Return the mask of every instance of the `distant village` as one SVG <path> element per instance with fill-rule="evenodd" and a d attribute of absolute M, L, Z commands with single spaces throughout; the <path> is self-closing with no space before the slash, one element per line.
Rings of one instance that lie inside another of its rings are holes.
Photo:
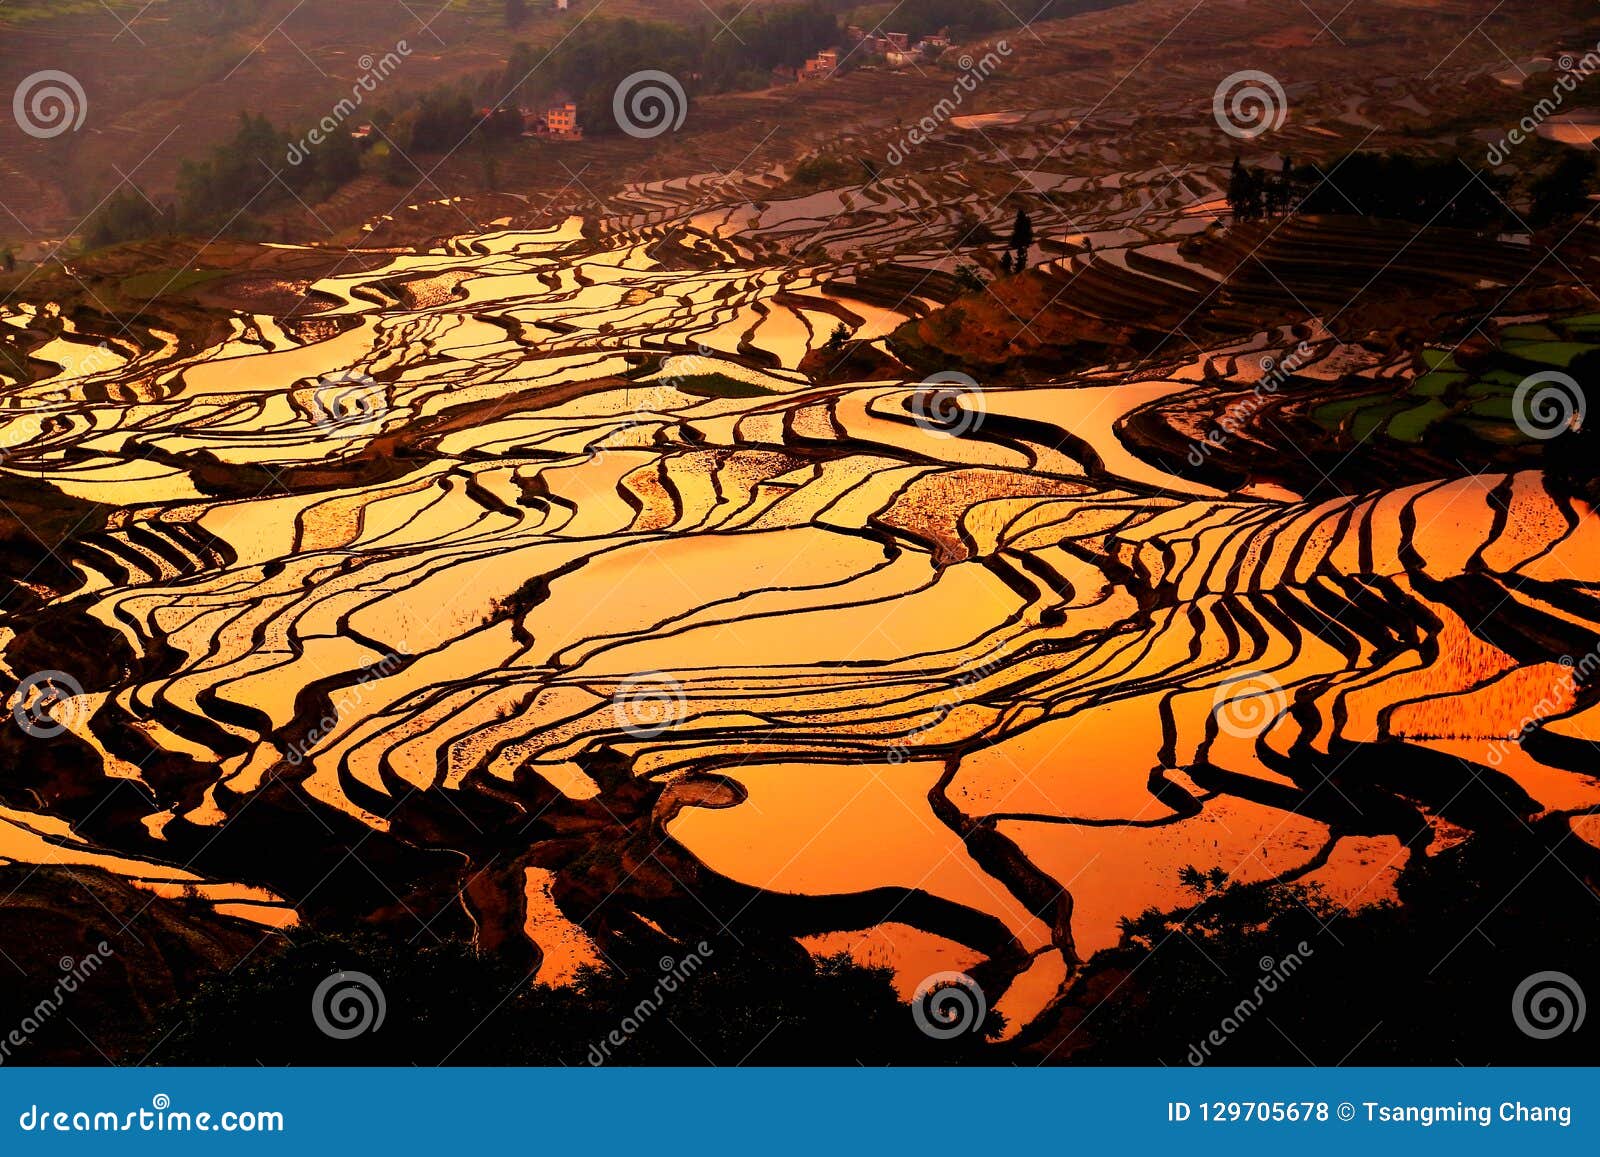
<path fill-rule="evenodd" d="M 489 122 L 513 118 L 520 123 L 520 131 L 514 126 L 509 135 L 525 138 L 578 141 L 583 139 L 583 133 L 578 121 L 578 106 L 576 102 L 563 96 L 559 97 L 542 111 L 521 106 L 503 106 L 497 109 L 483 107 L 478 110 L 480 121 Z M 364 147 L 374 142 L 374 125 L 363 122 L 352 131 L 351 136 Z"/>
<path fill-rule="evenodd" d="M 792 83 L 826 78 L 839 71 L 842 61 L 854 66 L 881 61 L 892 68 L 903 68 L 934 57 L 949 47 L 951 43 L 947 29 L 912 43 L 907 33 L 889 32 L 880 35 L 852 25 L 846 31 L 846 48 L 831 47 L 806 60 L 799 70 L 780 65 L 773 70 L 773 79 L 779 83 Z"/>
<path fill-rule="evenodd" d="M 846 44 L 821 50 L 797 68 L 781 64 L 770 71 L 774 85 L 802 83 L 827 78 L 842 70 L 881 64 L 898 69 L 936 58 L 952 44 L 947 29 L 913 42 L 906 32 L 875 33 L 851 25 L 845 32 Z M 480 119 L 511 118 L 520 119 L 520 132 L 513 126 L 510 135 L 555 141 L 582 141 L 583 135 L 577 102 L 560 93 L 549 106 L 541 110 L 522 106 L 479 109 Z M 359 125 L 350 133 L 363 147 L 374 142 L 374 127 L 368 123 Z M 566 10 L 567 0 L 552 0 L 559 9 Z"/>

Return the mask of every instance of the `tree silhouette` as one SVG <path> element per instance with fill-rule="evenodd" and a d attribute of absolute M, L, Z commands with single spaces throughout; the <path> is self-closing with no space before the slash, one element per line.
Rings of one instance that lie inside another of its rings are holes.
<path fill-rule="evenodd" d="M 1246 221 L 1263 217 L 1265 210 L 1262 183 L 1257 173 L 1245 167 L 1240 158 L 1236 155 L 1231 171 L 1227 194 L 1227 199 L 1233 218 L 1237 221 Z"/>
<path fill-rule="evenodd" d="M 981 292 L 985 287 L 985 283 L 974 266 L 964 262 L 956 268 L 955 275 L 955 280 L 963 292 Z"/>
<path fill-rule="evenodd" d="M 695 950 L 693 968 L 583 969 L 570 989 L 532 984 L 522 967 L 455 943 L 418 947 L 370 933 L 307 933 L 207 982 L 168 1008 L 144 1052 L 158 1048 L 163 1064 L 226 1064 L 242 1042 L 262 1065 L 452 1064 L 457 1065 L 697 1065 L 746 1061 L 753 1064 L 970 1064 L 988 1055 L 1005 1019 L 991 1009 L 976 1030 L 948 1039 L 927 1036 L 894 991 L 890 969 L 858 966 L 842 956 L 816 960 L 795 951 L 766 953 L 730 940 Z M 326 1035 L 306 1009 L 313 995 L 330 976 L 360 973 L 385 999 L 382 1024 L 345 1039 Z M 661 977 L 674 976 L 664 991 Z"/>
<path fill-rule="evenodd" d="M 1569 149 L 1552 170 L 1536 179 L 1531 186 L 1530 224 L 1540 227 L 1575 216 L 1585 211 L 1588 203 L 1589 187 L 1595 175 L 1595 165 L 1591 155 Z"/>
<path fill-rule="evenodd" d="M 1009 248 L 1016 254 L 1014 268 L 1017 272 L 1027 269 L 1029 262 L 1029 252 L 1034 240 L 1033 224 L 1025 212 L 1019 208 L 1014 221 Z"/>
<path fill-rule="evenodd" d="M 1483 233 L 1496 232 L 1506 224 L 1507 212 L 1503 201 L 1509 182 L 1491 172 L 1478 172 L 1463 184 L 1463 162 L 1458 158 L 1420 158 L 1398 153 L 1353 153 L 1338 165 L 1337 187 L 1312 168 L 1298 174 L 1312 184 L 1297 210 L 1310 214 L 1352 214 L 1444 228 L 1470 229 Z"/>

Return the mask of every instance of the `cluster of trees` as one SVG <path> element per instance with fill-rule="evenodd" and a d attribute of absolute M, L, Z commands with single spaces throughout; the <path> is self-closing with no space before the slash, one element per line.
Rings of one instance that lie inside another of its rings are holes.
<path fill-rule="evenodd" d="M 257 214 L 298 197 L 311 203 L 324 198 L 361 171 L 360 147 L 344 132 L 333 134 L 296 166 L 286 161 L 296 137 L 275 127 L 266 117 L 242 114 L 234 137 L 217 147 L 204 159 L 184 162 L 180 168 L 176 199 L 165 205 L 154 204 L 142 193 L 123 188 L 109 198 L 86 224 L 86 242 L 92 247 L 173 232 L 251 237 L 265 233 Z"/>
<path fill-rule="evenodd" d="M 611 115 L 612 97 L 621 81 L 637 71 L 658 70 L 672 74 L 689 93 L 718 93 L 766 87 L 775 66 L 798 67 L 821 48 L 842 43 L 845 25 L 853 21 L 853 0 L 795 0 L 770 6 L 725 4 L 717 18 L 686 25 L 637 20 L 591 18 L 574 28 L 553 51 L 518 43 L 508 60 L 498 95 L 509 101 L 535 104 L 561 91 L 579 102 L 586 134 L 617 131 Z M 914 40 L 947 27 L 958 40 L 1014 25 L 1017 18 L 996 0 L 903 0 L 881 26 L 883 31 L 905 32 Z M 1121 0 L 1050 0 L 1039 19 L 1109 6 Z"/>
<path fill-rule="evenodd" d="M 387 177 L 401 184 L 417 178 L 411 155 L 450 152 L 471 139 L 482 151 L 492 187 L 495 143 L 518 137 L 523 127 L 517 109 L 564 95 L 577 101 L 586 134 L 617 132 L 612 112 L 613 97 L 624 78 L 646 69 L 668 72 L 690 93 L 714 93 L 766 86 L 777 65 L 797 66 L 821 48 L 840 42 L 854 11 L 852 0 L 792 0 L 763 8 L 726 6 L 718 19 L 683 25 L 624 19 L 589 19 L 573 28 L 552 51 L 516 44 L 502 73 L 417 94 L 394 110 L 374 108 L 370 115 Z M 361 148 L 343 128 L 308 150 L 302 163 L 289 163 L 290 145 L 302 138 L 259 116 L 243 115 L 236 135 L 203 158 L 183 164 L 175 198 L 159 206 L 134 189 L 118 191 L 93 215 L 85 230 L 91 247 L 174 232 L 256 238 L 266 232 L 260 216 L 297 198 L 315 204 L 362 171 Z M 958 36 L 975 35 L 1015 23 L 1015 18 L 995 0 L 903 0 L 886 26 L 918 37 L 948 27 Z M 1121 0 L 1051 0 L 1041 18 L 1108 6 Z M 505 16 L 513 25 L 527 19 L 529 5 L 508 0 Z M 1022 253 L 1015 268 L 1027 265 Z"/>
<path fill-rule="evenodd" d="M 1195 903 L 1170 911 L 1151 910 L 1123 922 L 1121 944 L 1096 955 L 1070 985 L 1065 1005 L 1092 1015 L 1094 1031 L 1064 1051 L 1076 1064 L 1300 1064 L 1343 1059 L 1352 1065 L 1460 1063 L 1464 1066 L 1590 1063 L 1594 1041 L 1579 1030 L 1542 1038 L 1526 1034 L 1505 1005 L 1531 972 L 1549 968 L 1584 977 L 1600 944 L 1600 921 L 1581 872 L 1592 871 L 1592 850 L 1564 847 L 1565 819 L 1534 821 L 1526 834 L 1478 832 L 1455 848 L 1410 857 L 1396 887 L 1400 901 L 1350 907 L 1304 882 L 1242 884 L 1191 868 L 1179 874 Z M 1449 809 L 1488 817 L 1488 809 L 1536 808 L 1509 778 L 1487 767 L 1464 767 L 1457 777 L 1406 743 L 1361 744 L 1362 769 L 1414 767 L 1409 783 L 1438 782 L 1459 795 Z M 1258 1002 L 1219 1047 L 1212 1033 L 1221 1018 L 1268 973 L 1281 978 L 1266 1007 Z M 1501 950 L 1450 952 L 1474 927 Z M 1108 985 L 1125 982 L 1117 1000 L 1105 1000 Z M 1494 1010 L 1494 1014 L 1462 1015 L 1462 1009 Z"/>
<path fill-rule="evenodd" d="M 1433 159 L 1394 153 L 1357 153 L 1347 158 L 1327 182 L 1315 169 L 1305 168 L 1297 175 L 1306 191 L 1299 204 L 1303 213 L 1351 213 L 1412 223 L 1481 230 L 1501 228 L 1507 216 L 1503 199 L 1509 192 L 1509 182 L 1486 172 L 1475 174 L 1457 158 Z"/>
<path fill-rule="evenodd" d="M 236 1063 L 239 1042 L 248 1042 L 252 1059 L 263 1065 L 451 1064 L 456 1065 L 694 1065 L 738 1063 L 941 1065 L 972 1062 L 991 1053 L 1005 1019 L 991 1009 L 975 1031 L 940 1040 L 923 1033 L 894 989 L 889 969 L 859 966 L 840 956 L 814 962 L 790 942 L 702 942 L 691 964 L 681 960 L 665 993 L 655 967 L 636 967 L 627 972 L 583 969 L 573 988 L 549 988 L 530 983 L 524 967 L 450 943 L 420 947 L 370 933 L 307 933 L 255 955 L 245 967 L 218 976 L 166 1011 L 165 1021 L 147 1043 L 166 1064 Z M 386 1016 L 380 1029 L 339 1041 L 326 1036 L 306 1012 L 309 998 L 331 974 L 359 971 L 375 979 L 385 996 Z"/>
<path fill-rule="evenodd" d="M 496 95 L 512 103 L 536 104 L 562 92 L 578 101 L 586 134 L 603 134 L 618 130 L 611 115 L 612 97 L 624 78 L 648 69 L 670 73 L 689 93 L 716 93 L 768 86 L 772 69 L 780 64 L 796 67 L 817 50 L 837 42 L 840 32 L 836 5 L 815 0 L 729 13 L 729 28 L 707 21 L 688 26 L 630 19 L 591 19 L 576 27 L 553 51 L 523 43 L 514 46 Z"/>
<path fill-rule="evenodd" d="M 1286 154 L 1277 173 L 1247 166 L 1235 158 L 1226 195 L 1234 220 L 1245 221 L 1293 213 L 1350 214 L 1481 231 L 1497 230 L 1517 224 L 1506 204 L 1512 199 L 1512 180 L 1497 173 L 1472 170 L 1457 158 L 1423 158 L 1397 153 L 1355 153 L 1327 174 L 1310 165 L 1296 168 Z M 1529 182 L 1526 222 L 1537 229 L 1584 213 L 1597 170 L 1591 154 L 1565 149 L 1561 158 Z"/>
<path fill-rule="evenodd" d="M 1282 164 L 1279 174 L 1271 174 L 1259 168 L 1248 168 L 1236 157 L 1231 171 L 1227 198 L 1233 218 L 1240 221 L 1281 215 L 1292 210 L 1296 202 L 1297 180 L 1293 171 L 1291 158 L 1287 154 L 1282 157 Z"/>
<path fill-rule="evenodd" d="M 1595 157 L 1587 148 L 1582 150 L 1563 148 L 1563 154 L 1553 167 L 1531 183 L 1528 222 L 1535 227 L 1542 227 L 1583 214 L 1589 209 L 1589 197 L 1596 173 Z"/>
<path fill-rule="evenodd" d="M 948 27 L 955 39 L 981 35 L 1016 23 L 1016 19 L 994 0 L 919 0 L 899 6 L 883 26 L 883 31 L 906 32 L 913 41 Z"/>

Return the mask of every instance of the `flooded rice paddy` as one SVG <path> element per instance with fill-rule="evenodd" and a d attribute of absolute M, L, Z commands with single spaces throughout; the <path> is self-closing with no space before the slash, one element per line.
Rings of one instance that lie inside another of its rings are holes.
<path fill-rule="evenodd" d="M 48 660 L 82 689 L 48 708 L 65 733 L 26 744 L 80 792 L 109 777 L 127 782 L 116 818 L 55 819 L 45 790 L 36 811 L 0 809 L 0 858 L 90 864 L 271 927 L 340 906 L 404 921 L 418 894 L 455 894 L 479 940 L 519 939 L 548 983 L 701 929 L 746 927 L 893 967 L 905 992 L 943 968 L 978 968 L 1015 1029 L 1039 1014 L 1076 963 L 1117 942 L 1122 919 L 1181 902 L 1180 868 L 1316 882 L 1349 906 L 1389 899 L 1407 860 L 1454 844 L 1487 818 L 1452 805 L 1467 783 L 1489 774 L 1515 815 L 1593 809 L 1600 792 L 1578 752 L 1600 736 L 1598 709 L 1577 710 L 1573 672 L 1593 669 L 1600 522 L 1533 472 L 1477 474 L 1398 488 L 1220 491 L 1169 472 L 1121 434 L 1128 414 L 1190 391 L 1206 358 L 1236 369 L 1292 344 L 1285 332 L 1167 364 L 973 392 L 900 380 L 821 384 L 800 367 L 842 320 L 859 341 L 880 339 L 922 305 L 855 299 L 837 267 L 750 260 L 729 237 L 788 237 L 752 207 L 700 215 L 666 259 L 657 238 L 586 236 L 582 223 L 473 237 L 314 286 L 317 316 L 340 330 L 313 341 L 269 316 L 234 316 L 229 337 L 197 352 L 152 328 L 137 347 L 60 338 L 61 374 L 3 390 L 0 442 L 12 486 L 74 504 L 90 525 L 60 548 L 74 581 L 0 632 L 14 683 Z M 789 204 L 791 230 L 852 211 L 849 192 Z M 317 879 L 353 856 L 394 900 Z"/>

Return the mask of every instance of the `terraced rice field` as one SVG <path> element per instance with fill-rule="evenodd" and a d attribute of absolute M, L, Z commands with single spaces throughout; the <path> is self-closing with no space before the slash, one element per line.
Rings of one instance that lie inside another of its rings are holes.
<path fill-rule="evenodd" d="M 800 369 L 839 322 L 871 344 L 952 296 L 912 209 L 960 210 L 935 173 L 784 200 L 771 173 L 725 178 L 718 208 L 694 180 L 636 186 L 632 206 L 599 222 L 472 236 L 314 285 L 316 332 L 264 315 L 234 315 L 227 337 L 195 349 L 153 326 L 104 344 L 72 327 L 35 357 L 63 366 L 55 377 L 6 384 L 0 414 L 8 483 L 99 528 L 62 545 L 60 588 L 40 583 L 0 633 L 17 707 L 64 729 L 55 739 L 23 738 L 35 806 L 0 810 L 0 857 L 21 863 L 81 862 L 214 903 L 218 914 L 274 927 L 329 913 L 466 933 L 482 946 L 527 953 L 545 983 L 567 983 L 579 965 L 622 966 L 712 930 L 891 964 L 905 992 L 942 967 L 967 967 L 1018 1031 L 1040 1015 L 1077 964 L 1117 941 L 1121 919 L 1181 902 L 1180 868 L 1316 882 L 1350 906 L 1388 899 L 1403 868 L 1507 817 L 1459 802 L 1486 781 L 1509 815 L 1581 814 L 1600 805 L 1592 752 L 1600 717 L 1577 693 L 1599 660 L 1600 521 L 1529 469 L 1316 495 L 1264 484 L 1227 493 L 1173 471 L 1127 436 L 1130 421 L 1227 382 L 1245 388 L 1302 339 L 1314 349 L 1298 372 L 1328 378 L 1358 369 L 1324 332 L 1268 329 L 1053 379 L 972 391 L 900 378 L 826 384 Z M 1063 278 L 1091 271 L 1100 312 L 1210 295 L 1230 271 L 1178 247 L 1217 186 L 1201 172 L 1119 174 L 1092 256 L 1063 258 Z M 42 667 L 66 673 L 81 692 L 40 705 L 25 678 Z M 108 778 L 126 785 L 112 805 L 89 807 Z"/>

